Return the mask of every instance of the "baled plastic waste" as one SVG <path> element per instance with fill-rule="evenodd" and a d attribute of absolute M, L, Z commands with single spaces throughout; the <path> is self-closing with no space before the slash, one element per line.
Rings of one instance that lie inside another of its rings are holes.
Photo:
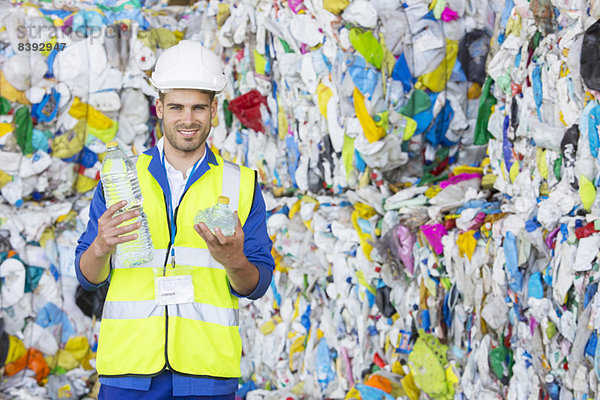
<path fill-rule="evenodd" d="M 153 113 L 153 93 L 146 79 L 159 52 L 183 38 L 199 40 L 223 55 L 230 82 L 219 100 L 209 145 L 225 157 L 256 169 L 264 193 L 277 266 L 270 292 L 260 301 L 240 303 L 244 352 L 239 396 L 246 399 L 289 398 L 420 398 L 455 398 L 598 397 L 597 295 L 598 177 L 597 93 L 594 84 L 594 30 L 600 11 L 597 5 L 536 2 L 485 3 L 473 8 L 460 1 L 397 4 L 383 1 L 324 1 L 322 5 L 308 0 L 284 3 L 210 2 L 187 8 L 165 8 L 161 2 L 100 2 L 94 10 L 79 2 L 75 11 L 56 4 L 0 6 L 2 57 L 0 113 L 0 190 L 4 201 L 0 211 L 2 298 L 0 309 L 4 324 L 0 350 L 14 375 L 3 378 L 2 391 L 12 396 L 82 395 L 93 369 L 102 294 L 84 295 L 77 290 L 73 262 L 75 243 L 87 220 L 87 208 L 109 140 L 116 140 L 130 156 L 149 148 L 163 133 Z M 26 43 L 54 41 L 51 51 L 25 51 Z M 33 37 L 37 26 L 57 37 Z M 18 26 L 35 28 L 19 36 Z"/>

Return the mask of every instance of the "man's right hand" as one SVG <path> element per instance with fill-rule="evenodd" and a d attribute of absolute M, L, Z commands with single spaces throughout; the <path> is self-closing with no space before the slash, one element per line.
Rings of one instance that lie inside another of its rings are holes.
<path fill-rule="evenodd" d="M 128 242 L 136 239 L 138 234 L 126 234 L 141 228 L 141 222 L 132 223 L 119 227 L 122 223 L 140 216 L 140 210 L 131 210 L 116 216 L 114 215 L 128 203 L 124 200 L 110 206 L 98 220 L 98 233 L 95 242 L 95 257 L 104 257 L 109 255 L 115 251 L 117 244 Z"/>

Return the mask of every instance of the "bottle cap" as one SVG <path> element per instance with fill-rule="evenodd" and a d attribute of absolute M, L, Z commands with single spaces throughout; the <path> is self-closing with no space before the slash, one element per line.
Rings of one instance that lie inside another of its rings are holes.
<path fill-rule="evenodd" d="M 223 204 L 227 204 L 228 206 L 229 202 L 229 198 L 225 196 L 219 196 L 218 199 L 218 203 Z"/>
<path fill-rule="evenodd" d="M 107 148 L 118 147 L 118 142 L 116 141 L 111 141 L 106 144 Z"/>
<path fill-rule="evenodd" d="M 22 199 L 18 199 L 15 203 L 15 205 L 17 208 L 21 208 L 19 207 L 23 206 L 24 202 Z"/>

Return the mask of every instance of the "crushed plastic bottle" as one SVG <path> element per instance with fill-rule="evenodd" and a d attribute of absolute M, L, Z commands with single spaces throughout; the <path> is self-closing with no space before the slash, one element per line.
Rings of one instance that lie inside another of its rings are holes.
<path fill-rule="evenodd" d="M 140 210 L 140 215 L 125 224 L 141 222 L 142 226 L 131 234 L 137 234 L 137 239 L 117 245 L 117 253 L 121 261 L 127 266 L 134 266 L 149 262 L 153 259 L 153 245 L 146 216 L 143 211 L 143 200 L 134 164 L 119 147 L 117 142 L 108 142 L 107 147 L 107 153 L 103 162 L 101 176 L 107 208 L 122 200 L 127 200 L 127 205 L 116 215 L 135 209 Z"/>
<path fill-rule="evenodd" d="M 194 219 L 194 225 L 203 222 L 215 234 L 215 227 L 219 227 L 224 236 L 230 236 L 234 235 L 236 227 L 236 221 L 235 216 L 229 207 L 229 198 L 225 196 L 219 196 L 216 205 L 207 209 L 198 211 L 198 212 Z"/>

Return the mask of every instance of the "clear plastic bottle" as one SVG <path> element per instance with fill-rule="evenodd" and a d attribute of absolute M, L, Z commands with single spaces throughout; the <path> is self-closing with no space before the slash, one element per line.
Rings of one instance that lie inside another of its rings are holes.
<path fill-rule="evenodd" d="M 213 211 L 214 225 L 220 228 L 224 236 L 231 236 L 235 233 L 236 223 L 235 215 L 234 214 L 229 207 L 229 198 L 224 196 L 219 196 L 217 204 L 213 207 Z"/>
<path fill-rule="evenodd" d="M 211 208 L 204 210 L 200 210 L 194 218 L 194 223 L 204 222 L 209 229 L 214 233 L 215 231 L 215 227 L 219 227 L 224 236 L 232 236 L 235 232 L 237 222 L 234 214 L 230 209 L 228 205 L 229 203 L 229 198 L 225 196 L 219 196 L 217 204 Z"/>
<path fill-rule="evenodd" d="M 131 159 L 121 150 L 116 142 L 109 142 L 107 146 L 107 152 L 102 165 L 101 177 L 107 208 L 122 200 L 127 200 L 126 206 L 115 215 L 135 209 L 140 210 L 140 215 L 126 222 L 126 224 L 141 222 L 142 226 L 138 229 L 128 234 L 138 234 L 137 239 L 117 245 L 116 251 L 120 261 L 126 266 L 130 267 L 146 263 L 152 260 L 154 255 L 152 240 L 149 231 L 147 218 L 143 210 L 143 200 L 135 166 Z"/>

